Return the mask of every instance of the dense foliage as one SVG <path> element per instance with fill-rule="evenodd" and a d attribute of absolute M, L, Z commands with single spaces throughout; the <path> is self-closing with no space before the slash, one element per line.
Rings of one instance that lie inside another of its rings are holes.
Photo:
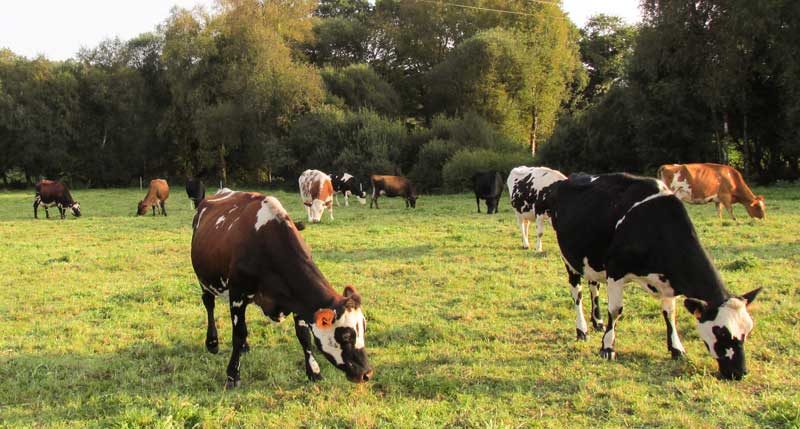
<path fill-rule="evenodd" d="M 306 167 L 357 174 L 390 173 L 410 175 L 424 192 L 462 190 L 471 170 L 540 163 L 568 170 L 652 172 L 661 162 L 729 161 L 764 181 L 798 177 L 800 104 L 800 58 L 797 54 L 800 6 L 788 0 L 642 1 L 643 25 L 634 28 L 615 17 L 597 15 L 579 31 L 556 3 L 462 0 L 462 7 L 430 1 L 398 0 L 218 0 L 213 12 L 177 8 L 153 31 L 127 41 L 108 40 L 63 62 L 21 57 L 0 49 L 0 175 L 5 185 L 29 184 L 41 177 L 64 179 L 75 186 L 126 186 L 143 178 L 200 176 L 216 183 L 291 182 Z"/>

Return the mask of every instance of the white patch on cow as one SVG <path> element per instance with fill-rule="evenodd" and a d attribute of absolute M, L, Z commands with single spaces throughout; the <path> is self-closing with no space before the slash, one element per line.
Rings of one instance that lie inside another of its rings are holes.
<path fill-rule="evenodd" d="M 228 211 L 227 213 L 229 214 L 238 209 L 238 205 L 234 205 L 234 207 L 229 210 Z"/>
<path fill-rule="evenodd" d="M 598 176 L 591 176 L 590 180 L 590 184 L 591 183 L 597 180 L 598 178 Z"/>
<path fill-rule="evenodd" d="M 627 210 L 626 214 L 621 217 L 615 225 L 615 229 L 618 229 L 625 219 L 628 214 L 634 209 L 640 205 L 645 203 L 656 198 L 671 195 L 671 193 L 667 190 L 666 192 L 662 191 L 658 193 L 652 194 L 642 200 L 635 203 Z"/>
<path fill-rule="evenodd" d="M 231 306 L 234 308 L 237 308 L 242 306 L 244 302 L 243 300 L 239 300 L 241 301 L 236 301 L 232 302 Z"/>
<path fill-rule="evenodd" d="M 304 327 L 308 327 L 308 324 L 303 320 L 299 320 L 298 323 L 298 325 Z"/>
<path fill-rule="evenodd" d="M 223 215 L 219 217 L 215 223 L 215 224 L 216 229 L 219 229 L 220 225 L 224 223 L 225 219 L 225 216 Z"/>
<path fill-rule="evenodd" d="M 207 209 L 207 207 L 204 207 L 200 212 L 198 216 L 198 221 L 197 219 L 196 227 L 200 225 L 201 224 L 201 220 L 204 213 Z"/>
<path fill-rule="evenodd" d="M 216 192 L 215 195 L 221 195 L 234 192 L 234 191 L 226 187 L 223 187 Z"/>
<path fill-rule="evenodd" d="M 645 276 L 638 276 L 633 274 L 629 274 L 624 277 L 624 281 L 634 281 L 637 283 L 648 292 L 658 297 L 667 298 L 675 297 L 673 288 L 672 288 L 668 279 L 662 280 L 663 274 L 652 273 Z M 648 285 L 657 289 L 654 291 L 648 287 Z"/>
<path fill-rule="evenodd" d="M 235 327 L 238 323 L 238 315 L 234 315 L 233 318 L 233 324 Z"/>
<path fill-rule="evenodd" d="M 343 173 L 341 180 L 345 182 L 353 178 L 353 176 L 347 173 Z"/>
<path fill-rule="evenodd" d="M 570 271 L 571 272 L 574 274 L 580 275 L 580 272 L 577 271 L 562 254 L 561 259 L 562 257 L 562 260 Z"/>
<path fill-rule="evenodd" d="M 276 198 L 267 195 L 261 203 L 261 207 L 257 213 L 256 222 L 254 226 L 257 231 L 268 222 L 276 219 L 279 221 L 283 220 L 288 216 L 284 208 Z"/>
<path fill-rule="evenodd" d="M 224 278 L 220 277 L 220 282 L 222 286 L 222 287 L 227 289 L 227 285 L 230 279 L 226 280 Z"/>
<path fill-rule="evenodd" d="M 600 271 L 596 271 L 589 265 L 587 257 L 583 257 L 583 276 L 589 281 L 602 282 L 606 282 L 606 270 Z"/>
<path fill-rule="evenodd" d="M 722 305 L 718 308 L 716 317 L 714 320 L 702 322 L 698 324 L 698 329 L 700 336 L 707 345 L 713 357 L 719 359 L 714 347 L 717 341 L 716 337 L 713 332 L 714 327 L 722 327 L 727 328 L 733 338 L 743 342 L 755 326 L 752 319 L 747 311 L 745 302 L 741 298 L 734 297 L 729 299 Z"/>
<path fill-rule="evenodd" d="M 331 356 L 337 364 L 343 364 L 342 351 L 340 344 L 335 339 L 335 332 L 336 328 L 343 327 L 351 328 L 356 333 L 356 337 L 354 347 L 362 350 L 365 346 L 365 334 L 360 327 L 365 325 L 362 309 L 346 310 L 344 314 L 334 322 L 333 328 L 321 329 L 315 324 L 311 323 L 311 328 L 314 335 L 319 341 L 323 352 Z"/>
<path fill-rule="evenodd" d="M 213 202 L 217 202 L 222 201 L 231 197 L 239 193 L 235 192 L 227 188 L 223 188 L 213 195 L 215 197 L 207 198 L 206 201 Z"/>
<path fill-rule="evenodd" d="M 239 219 L 239 217 L 238 217 L 232 221 L 228 227 L 227 230 L 230 231 L 234 225 Z"/>
<path fill-rule="evenodd" d="M 309 350 L 308 355 L 308 360 L 309 366 L 314 374 L 320 374 L 320 369 L 319 365 Z"/>
<path fill-rule="evenodd" d="M 725 356 L 730 360 L 732 360 L 735 354 L 733 348 L 727 348 L 726 351 Z"/>
<path fill-rule="evenodd" d="M 692 190 L 690 184 L 685 180 L 679 180 L 680 173 L 676 173 L 673 177 L 672 181 L 669 186 L 676 196 L 680 199 L 686 201 L 692 201 Z"/>
<path fill-rule="evenodd" d="M 246 296 L 248 299 L 253 299 L 255 295 L 256 294 L 250 294 Z"/>

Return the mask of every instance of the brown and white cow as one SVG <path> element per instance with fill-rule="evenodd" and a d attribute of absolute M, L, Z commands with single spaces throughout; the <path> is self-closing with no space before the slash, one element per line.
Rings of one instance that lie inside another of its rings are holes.
<path fill-rule="evenodd" d="M 371 175 L 370 179 L 373 187 L 370 204 L 370 208 L 374 206 L 378 210 L 378 196 L 394 197 L 401 196 L 405 199 L 406 208 L 415 208 L 417 197 L 416 191 L 414 186 L 407 178 L 402 176 L 380 175 Z"/>
<path fill-rule="evenodd" d="M 34 213 L 34 217 L 38 219 L 38 206 L 44 207 L 47 219 L 49 216 L 48 208 L 54 205 L 58 207 L 61 219 L 65 218 L 66 209 L 69 208 L 74 216 L 81 217 L 80 204 L 76 201 L 74 201 L 68 188 L 60 182 L 48 180 L 42 180 L 35 184 L 36 193 L 33 205 Z"/>
<path fill-rule="evenodd" d="M 318 170 L 313 170 L 309 169 L 304 171 L 298 180 L 301 198 L 306 208 L 308 216 L 308 220 L 313 223 L 320 222 L 325 209 L 329 209 L 330 220 L 334 220 L 333 213 L 333 201 L 334 191 L 331 179 L 328 175 Z"/>
<path fill-rule="evenodd" d="M 670 188 L 679 199 L 692 204 L 705 204 L 711 202 L 715 202 L 717 208 L 718 216 L 722 217 L 721 205 L 725 207 L 735 221 L 732 204 L 737 203 L 742 203 L 751 217 L 762 219 L 766 218 L 766 209 L 763 196 L 756 196 L 747 185 L 739 171 L 730 166 L 710 163 L 697 163 L 695 164 L 671 164 L 663 165 L 659 168 L 657 176 Z"/>
<path fill-rule="evenodd" d="M 368 362 L 365 346 L 366 323 L 362 309 L 360 296 L 352 286 L 346 286 L 342 294 L 336 293 L 312 259 L 310 249 L 297 230 L 302 224 L 295 224 L 276 198 L 255 193 L 235 192 L 227 190 L 208 197 L 201 202 L 193 221 L 192 263 L 202 289 L 202 299 L 207 311 L 208 323 L 205 346 L 212 354 L 219 351 L 217 331 L 214 321 L 214 305 L 216 296 L 228 295 L 232 323 L 233 347 L 227 370 L 227 387 L 237 387 L 240 380 L 240 355 L 248 350 L 245 309 L 253 302 L 273 321 L 280 322 L 286 315 L 293 314 L 296 334 L 304 353 L 306 374 L 311 381 L 321 380 L 320 369 L 311 350 L 311 337 L 325 357 L 353 382 L 368 381 L 373 372 Z"/>
<path fill-rule="evenodd" d="M 169 187 L 166 180 L 160 179 L 154 179 L 150 182 L 148 191 L 144 199 L 138 203 L 137 215 L 143 215 L 147 213 L 148 208 L 151 208 L 155 217 L 157 208 L 160 208 L 161 213 L 166 217 L 165 202 L 169 196 Z"/>

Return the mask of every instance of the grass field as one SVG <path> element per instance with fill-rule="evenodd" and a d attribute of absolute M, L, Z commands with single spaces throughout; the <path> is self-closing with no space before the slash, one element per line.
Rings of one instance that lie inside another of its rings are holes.
<path fill-rule="evenodd" d="M 800 186 L 757 189 L 767 197 L 768 222 L 751 221 L 738 205 L 739 222 L 717 219 L 713 205 L 688 207 L 700 237 L 732 291 L 743 293 L 761 285 L 766 288 L 750 311 L 757 324 L 747 344 L 749 375 L 740 383 L 716 379 L 717 366 L 698 337 L 692 317 L 681 308 L 677 324 L 689 356 L 680 362 L 669 359 L 659 302 L 634 285 L 628 286 L 617 340 L 618 362 L 599 359 L 600 334 L 591 332 L 588 342 L 576 342 L 571 298 L 552 229 L 547 229 L 543 255 L 524 250 L 506 195 L 497 215 L 476 214 L 472 195 L 421 196 L 415 210 L 406 210 L 401 199 L 383 199 L 380 211 L 356 205 L 335 210 L 336 221 L 308 226 L 303 233 L 321 270 L 338 289 L 353 283 L 362 295 L 368 322 L 367 349 L 376 372 L 373 382 L 355 386 L 318 354 L 324 380 L 316 385 L 307 381 L 292 323 L 272 324 L 251 305 L 248 322 L 252 351 L 242 359 L 242 388 L 223 391 L 231 335 L 227 307 L 218 303 L 217 324 L 220 330 L 221 353 L 213 356 L 204 350 L 205 313 L 189 256 L 193 210 L 177 185 L 167 205 L 169 217 L 133 217 L 140 190 L 75 190 L 84 212 L 82 219 L 32 219 L 32 192 L 0 192 L 0 427 L 24 427 L 221 427 L 796 427 L 800 426 L 800 288 Z M 297 194 L 274 193 L 297 220 L 305 217 Z"/>

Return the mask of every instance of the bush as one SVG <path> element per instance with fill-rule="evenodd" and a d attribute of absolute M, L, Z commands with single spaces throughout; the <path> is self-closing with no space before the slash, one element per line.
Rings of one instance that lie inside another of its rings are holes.
<path fill-rule="evenodd" d="M 447 161 L 457 149 L 457 145 L 450 141 L 434 138 L 425 144 L 419 152 L 418 159 L 410 175 L 418 191 L 428 192 L 441 190 L 442 184 L 442 169 Z"/>
<path fill-rule="evenodd" d="M 445 165 L 442 172 L 444 188 L 452 192 L 459 192 L 471 189 L 472 184 L 471 178 L 476 172 L 490 170 L 500 171 L 505 178 L 511 169 L 517 166 L 529 164 L 533 161 L 525 150 L 520 150 L 504 152 L 497 152 L 490 149 L 475 149 L 473 150 L 462 150 L 455 154 Z"/>

